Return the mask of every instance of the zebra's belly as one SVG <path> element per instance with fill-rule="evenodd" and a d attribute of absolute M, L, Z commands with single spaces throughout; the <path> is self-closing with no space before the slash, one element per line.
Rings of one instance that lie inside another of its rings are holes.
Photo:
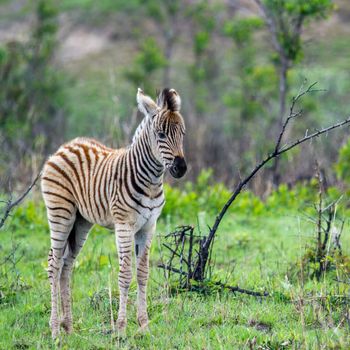
<path fill-rule="evenodd" d="M 141 206 L 135 206 L 135 209 L 128 207 L 124 207 L 120 212 L 117 208 L 115 211 L 104 211 L 100 208 L 94 207 L 94 210 L 90 210 L 86 207 L 78 204 L 78 209 L 81 215 L 88 221 L 93 224 L 97 224 L 106 228 L 113 229 L 116 224 L 126 224 L 133 228 L 136 232 L 151 222 L 156 222 L 161 213 L 164 203 L 164 198 L 163 196 L 156 201 L 148 199 L 142 201 Z"/>
<path fill-rule="evenodd" d="M 96 209 L 92 211 L 87 210 L 87 208 L 80 205 L 78 205 L 78 209 L 81 215 L 89 222 L 93 224 L 97 224 L 99 225 L 110 229 L 114 227 L 114 221 L 110 213 L 101 213 L 101 209 L 99 212 Z"/>

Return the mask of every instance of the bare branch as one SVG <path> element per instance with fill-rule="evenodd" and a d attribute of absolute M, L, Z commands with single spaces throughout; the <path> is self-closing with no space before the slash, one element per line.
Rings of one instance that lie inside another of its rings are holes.
<path fill-rule="evenodd" d="M 297 96 L 293 97 L 292 102 L 290 107 L 290 111 L 289 115 L 286 119 L 282 126 L 281 130 L 276 143 L 274 152 L 276 153 L 280 147 L 281 142 L 284 135 L 287 127 L 290 121 L 302 115 L 302 110 L 299 111 L 295 113 L 294 111 L 296 103 L 305 95 L 311 92 L 317 91 L 319 90 L 314 90 L 313 88 L 317 83 L 318 82 L 314 82 L 305 90 L 301 92 L 299 92 Z"/>
<path fill-rule="evenodd" d="M 187 276 L 188 274 L 185 272 L 171 266 L 163 264 L 158 264 L 157 267 L 170 271 L 177 273 L 181 275 L 183 275 Z"/>
<path fill-rule="evenodd" d="M 240 288 L 241 287 L 227 285 L 220 282 L 215 282 L 214 284 L 224 289 L 227 289 L 234 293 L 237 292 L 253 296 L 264 297 L 269 296 L 269 293 L 265 291 L 265 292 L 262 293 L 249 290 Z M 165 270 L 171 271 L 181 275 L 189 276 L 188 273 L 187 273 L 176 268 L 170 267 L 172 266 L 161 264 L 159 264 L 156 266 Z"/>
<path fill-rule="evenodd" d="M 315 138 L 334 129 L 339 128 L 345 125 L 350 123 L 350 117 L 345 120 L 323 129 L 317 131 L 290 144 L 283 147 L 267 156 L 265 159 L 260 162 L 246 178 L 239 183 L 232 195 L 221 211 L 217 217 L 212 229 L 210 235 L 215 234 L 216 231 L 221 221 L 227 210 L 242 190 L 261 168 L 272 159 L 313 138 Z"/>
<path fill-rule="evenodd" d="M 323 134 L 328 132 L 346 125 L 350 123 L 350 117 L 347 118 L 347 119 L 337 123 L 324 129 L 318 130 L 312 134 L 297 140 L 294 142 L 288 145 L 288 144 L 283 147 L 277 152 L 276 156 L 277 156 L 284 153 L 297 146 L 309 140 L 317 137 Z"/>
<path fill-rule="evenodd" d="M 164 247 L 165 247 L 172 253 L 176 256 L 180 258 L 183 262 L 185 262 L 188 267 L 189 265 L 188 261 L 184 258 L 182 254 L 179 253 L 170 247 L 168 244 L 164 243 L 163 242 Z"/>

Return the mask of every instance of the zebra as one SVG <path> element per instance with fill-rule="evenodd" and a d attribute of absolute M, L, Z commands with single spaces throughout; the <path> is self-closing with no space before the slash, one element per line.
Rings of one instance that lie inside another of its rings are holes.
<path fill-rule="evenodd" d="M 130 146 L 119 149 L 112 149 L 90 138 L 77 138 L 61 146 L 46 162 L 43 169 L 41 188 L 46 208 L 50 231 L 51 247 L 48 257 L 48 274 L 51 290 L 51 310 L 50 325 L 53 339 L 59 335 L 61 326 L 68 334 L 73 331 L 70 281 L 74 262 L 83 246 L 91 227 L 95 224 L 114 229 L 119 260 L 119 272 L 118 281 L 120 296 L 117 322 L 117 329 L 121 334 L 125 334 L 127 319 L 127 305 L 128 291 L 132 277 L 132 251 L 134 247 L 138 288 L 137 299 L 137 320 L 141 330 L 148 330 L 147 299 L 146 295 L 149 265 L 149 251 L 156 224 L 165 202 L 163 187 L 163 176 L 167 168 L 174 178 L 180 178 L 186 173 L 187 167 L 183 150 L 183 141 L 185 133 L 185 123 L 180 113 L 181 99 L 175 89 L 165 89 L 159 93 L 156 102 L 139 88 L 136 97 L 138 107 L 144 118 L 136 131 Z M 58 301 L 60 297 L 62 317 L 59 319 Z"/>

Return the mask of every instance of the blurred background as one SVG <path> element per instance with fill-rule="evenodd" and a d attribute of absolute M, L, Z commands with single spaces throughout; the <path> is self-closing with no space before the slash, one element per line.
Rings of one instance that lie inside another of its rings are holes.
<path fill-rule="evenodd" d="M 61 143 L 78 136 L 93 137 L 113 147 L 128 145 L 142 116 L 137 112 L 135 98 L 138 86 L 155 98 L 156 91 L 166 87 L 173 87 L 180 93 L 183 103 L 182 111 L 187 127 L 185 150 L 189 165 L 188 180 L 194 180 L 203 169 L 212 168 L 214 179 L 230 186 L 251 169 L 274 146 L 283 118 L 288 115 L 291 98 L 316 80 L 319 92 L 306 95 L 299 106 L 304 115 L 294 122 L 284 143 L 349 116 L 350 66 L 350 2 L 346 0 L 265 0 L 215 0 L 211 1 L 181 0 L 150 1 L 132 0 L 77 0 L 47 1 L 0 0 L 0 182 L 6 190 L 27 184 L 40 169 L 47 155 L 55 151 Z M 261 173 L 251 185 L 251 190 L 263 197 L 282 182 L 291 186 L 299 181 L 307 181 L 314 175 L 316 157 L 330 184 L 338 182 L 336 174 L 349 174 L 346 161 L 339 165 L 339 151 L 343 148 L 343 158 L 349 159 L 348 128 L 344 128 L 294 150 Z M 266 17 L 274 24 L 275 34 L 267 24 Z"/>

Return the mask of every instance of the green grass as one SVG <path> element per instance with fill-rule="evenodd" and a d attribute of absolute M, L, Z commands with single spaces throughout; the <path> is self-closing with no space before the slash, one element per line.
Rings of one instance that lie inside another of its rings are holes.
<path fill-rule="evenodd" d="M 107 288 L 112 288 L 113 316 L 117 316 L 118 298 L 117 275 L 118 268 L 114 238 L 111 232 L 97 227 L 92 231 L 75 267 L 73 283 L 73 293 L 74 335 L 61 337 L 59 344 L 52 342 L 48 325 L 50 309 L 50 292 L 45 270 L 49 241 L 49 236 L 42 204 L 31 202 L 17 212 L 9 222 L 6 230 L 1 232 L 0 263 L 13 249 L 14 245 L 19 244 L 14 257 L 18 262 L 14 265 L 8 261 L 0 266 L 0 349 L 49 349 L 55 347 L 65 349 L 110 349 L 118 347 L 124 349 L 250 349 L 309 349 L 350 348 L 349 326 L 345 317 L 349 306 L 343 303 L 345 297 L 349 292 L 347 285 L 334 282 L 335 272 L 331 272 L 322 282 L 306 279 L 303 284 L 292 271 L 304 252 L 305 246 L 311 244 L 312 227 L 297 212 L 257 217 L 229 214 L 222 225 L 214 249 L 215 266 L 213 278 L 258 291 L 267 290 L 272 294 L 267 298 L 256 298 L 241 294 L 214 291 L 208 294 L 169 292 L 169 285 L 173 282 L 166 280 L 162 271 L 156 267 L 160 257 L 161 234 L 175 227 L 176 222 L 161 220 L 152 246 L 151 261 L 151 271 L 148 296 L 150 323 L 150 333 L 143 335 L 138 333 L 135 304 L 136 296 L 136 283 L 132 283 L 128 308 L 127 339 L 119 340 L 110 334 L 110 305 Z M 349 227 L 347 226 L 343 235 L 343 250 L 349 251 Z M 212 217 L 201 216 L 201 221 L 211 223 Z"/>

